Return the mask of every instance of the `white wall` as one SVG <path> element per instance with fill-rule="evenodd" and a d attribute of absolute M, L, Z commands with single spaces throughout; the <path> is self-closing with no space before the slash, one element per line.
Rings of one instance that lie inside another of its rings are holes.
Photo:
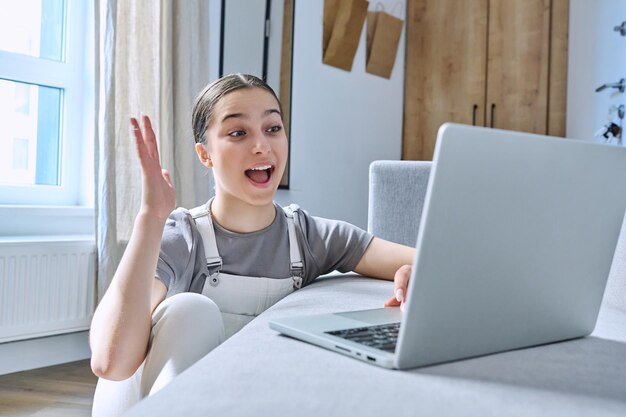
<path fill-rule="evenodd" d="M 296 203 L 313 215 L 344 220 L 365 228 L 367 224 L 368 171 L 370 162 L 379 159 L 401 159 L 403 107 L 404 71 L 404 31 L 402 36 L 391 79 L 385 79 L 365 72 L 365 24 L 351 73 L 346 71 L 322 64 L 323 0 L 296 0 L 293 70 L 290 190 L 278 190 L 277 201 L 282 204 Z M 387 11 L 398 1 L 383 1 Z M 370 2 L 370 8 L 374 9 L 376 2 Z"/>
<path fill-rule="evenodd" d="M 620 93 L 615 89 L 607 89 L 601 92 L 595 92 L 596 88 L 603 84 L 617 82 L 622 78 L 626 78 L 626 38 L 613 30 L 614 26 L 619 26 L 622 21 L 626 21 L 626 0 L 570 0 L 570 19 L 568 79 L 567 120 L 566 133 L 568 137 L 604 142 L 604 138 L 594 138 L 594 134 L 608 121 L 607 117 L 610 105 L 626 104 L 626 94 Z M 626 140 L 624 133 L 622 141 Z M 615 122 L 619 121 L 615 115 Z"/>

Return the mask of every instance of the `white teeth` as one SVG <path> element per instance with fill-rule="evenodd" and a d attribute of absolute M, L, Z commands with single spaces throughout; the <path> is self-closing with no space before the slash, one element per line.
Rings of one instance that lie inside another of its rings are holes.
<path fill-rule="evenodd" d="M 266 170 L 271 168 L 271 165 L 265 165 L 267 166 L 262 166 L 249 169 L 251 170 Z"/>

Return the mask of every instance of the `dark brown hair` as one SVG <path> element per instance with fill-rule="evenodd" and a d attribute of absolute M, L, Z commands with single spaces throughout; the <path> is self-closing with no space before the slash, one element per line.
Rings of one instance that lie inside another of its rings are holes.
<path fill-rule="evenodd" d="M 205 143 L 205 133 L 210 124 L 214 109 L 221 98 L 227 94 L 240 89 L 261 88 L 272 94 L 278 103 L 282 119 L 282 107 L 279 100 L 274 91 L 266 82 L 253 75 L 236 73 L 224 76 L 212 82 L 205 87 L 196 98 L 192 111 L 192 126 L 195 143 Z"/>

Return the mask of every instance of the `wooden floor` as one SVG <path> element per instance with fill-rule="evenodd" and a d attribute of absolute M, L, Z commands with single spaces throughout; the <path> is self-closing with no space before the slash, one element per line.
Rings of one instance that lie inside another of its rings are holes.
<path fill-rule="evenodd" d="M 9 416 L 66 417 L 90 416 L 93 396 L 97 379 L 91 372 L 88 360 L 0 376 L 0 416 Z"/>

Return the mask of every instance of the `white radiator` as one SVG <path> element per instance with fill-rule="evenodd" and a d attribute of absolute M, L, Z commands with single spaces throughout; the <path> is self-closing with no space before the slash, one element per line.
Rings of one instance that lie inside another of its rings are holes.
<path fill-rule="evenodd" d="M 93 238 L 73 237 L 61 237 L 56 237 L 0 239 L 0 343 L 5 342 L 84 330 L 89 328 L 95 304 L 95 244 Z"/>

